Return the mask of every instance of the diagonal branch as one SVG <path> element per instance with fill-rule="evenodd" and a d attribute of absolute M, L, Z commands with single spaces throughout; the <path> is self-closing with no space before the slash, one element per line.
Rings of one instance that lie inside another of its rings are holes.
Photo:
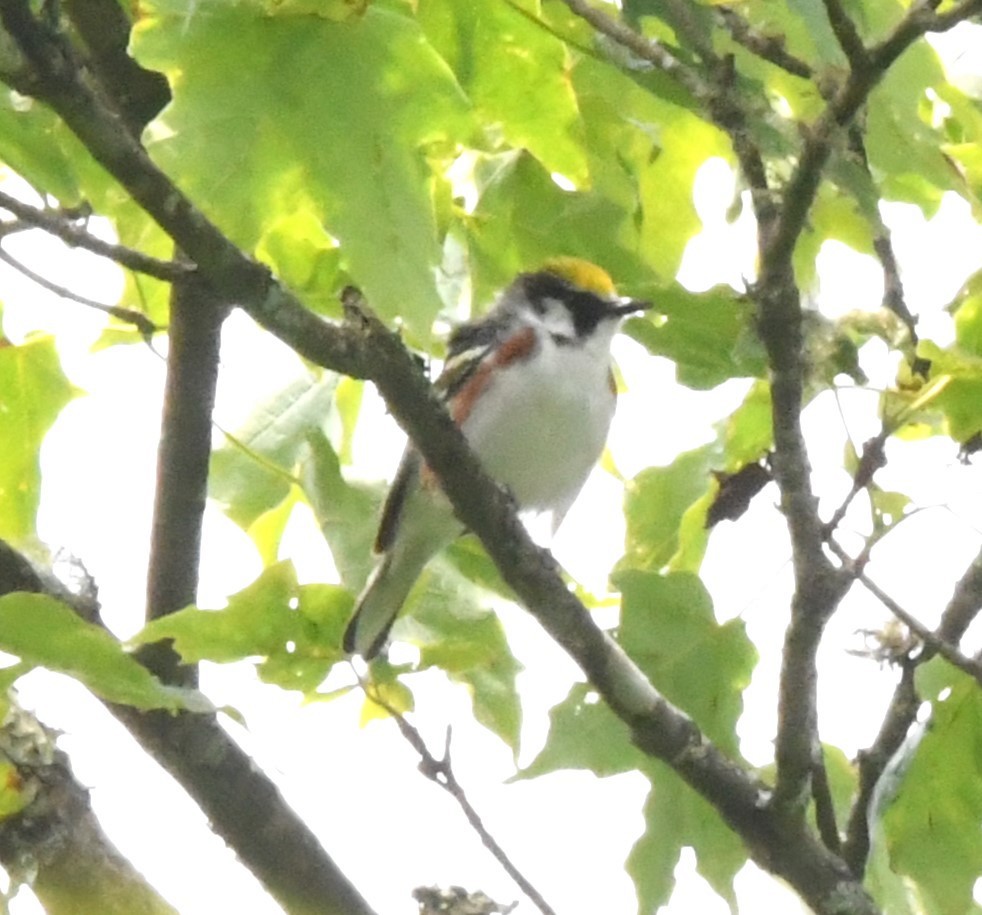
<path fill-rule="evenodd" d="M 767 176 L 762 157 L 748 130 L 746 112 L 734 92 L 731 60 L 718 58 L 704 42 L 698 42 L 694 47 L 712 71 L 712 78 L 708 79 L 700 72 L 677 58 L 656 41 L 643 36 L 626 24 L 591 5 L 587 0 L 564 0 L 569 9 L 593 26 L 596 30 L 656 67 L 677 82 L 700 103 L 711 120 L 729 136 L 744 176 L 754 193 L 753 202 L 759 219 L 771 218 Z M 671 6 L 678 16 L 688 21 L 688 15 L 683 4 L 674 1 Z"/>
<path fill-rule="evenodd" d="M 56 735 L 30 713 L 19 707 L 14 696 L 6 695 L 5 710 L 0 727 L 0 754 L 5 770 L 5 814 L 0 823 L 0 861 L 11 883 L 10 896 L 20 883 L 28 884 L 48 915 L 69 915 L 83 911 L 99 912 L 103 915 L 178 915 L 111 842 L 92 810 L 88 789 L 73 774 L 68 756 L 57 746 Z"/>
<path fill-rule="evenodd" d="M 136 740 L 180 783 L 208 817 L 212 829 L 227 842 L 289 915 L 375 915 L 298 815 L 290 808 L 276 787 L 220 725 L 215 715 L 140 711 L 130 707 L 107 706 L 129 730 Z M 44 579 L 24 557 L 0 539 L 0 596 L 13 591 L 48 593 L 65 602 L 90 621 L 99 623 L 99 611 L 90 598 L 71 596 L 52 575 Z"/>
<path fill-rule="evenodd" d="M 370 699 L 383 708 L 391 715 L 404 739 L 410 744 L 420 757 L 419 769 L 423 775 L 450 794 L 483 844 L 522 891 L 543 915 L 556 915 L 555 911 L 512 861 L 487 828 L 457 779 L 452 766 L 450 755 L 451 730 L 447 729 L 446 742 L 442 758 L 437 758 L 430 750 L 418 730 L 397 710 L 388 705 L 383 698 L 370 691 L 366 691 Z"/>
<path fill-rule="evenodd" d="M 843 6 L 841 0 L 823 0 L 827 18 L 834 34 L 841 48 L 853 70 L 863 70 L 869 63 L 869 55 L 855 24 Z"/>
<path fill-rule="evenodd" d="M 92 309 L 100 311 L 126 323 L 132 324 L 148 344 L 158 329 L 154 323 L 142 313 L 125 307 L 107 305 L 84 296 L 51 281 L 27 267 L 11 255 L 0 246 L 0 260 L 43 288 L 66 300 L 73 301 Z"/>
<path fill-rule="evenodd" d="M 870 808 L 879 781 L 890 762 L 902 745 L 910 729 L 915 723 L 920 702 L 915 686 L 914 677 L 916 665 L 909 661 L 903 661 L 901 668 L 901 678 L 895 689 L 877 736 L 869 748 L 860 751 L 857 758 L 858 776 L 858 790 L 849 815 L 842 850 L 843 859 L 857 879 L 862 879 L 870 849 Z"/>
<path fill-rule="evenodd" d="M 770 36 L 753 28 L 742 16 L 729 6 L 717 6 L 716 13 L 718 19 L 734 41 L 746 50 L 793 75 L 806 79 L 813 79 L 814 71 L 810 64 L 788 52 L 783 39 Z"/>
<path fill-rule="evenodd" d="M 895 690 L 880 730 L 872 745 L 858 756 L 859 789 L 850 814 L 842 856 L 858 879 L 862 878 L 870 848 L 870 806 L 877 786 L 890 761 L 900 748 L 916 718 L 920 700 L 915 688 L 914 675 L 916 667 L 934 655 L 935 649 L 925 639 L 925 649 L 915 661 L 905 660 L 901 662 L 902 677 Z M 936 631 L 931 634 L 931 640 L 956 647 L 971 622 L 982 609 L 982 551 L 981 549 L 956 585 Z M 969 671 L 971 675 L 978 677 L 976 672 Z"/>
<path fill-rule="evenodd" d="M 275 785 L 211 715 L 158 712 L 142 713 L 130 707 L 113 706 L 109 710 L 123 722 L 144 749 L 176 779 L 200 807 L 213 829 L 231 848 L 289 915 L 371 915 L 375 914 L 301 818 L 288 804 Z"/>
<path fill-rule="evenodd" d="M 0 209 L 8 210 L 24 223 L 43 229 L 71 246 L 83 248 L 111 260 L 129 269 L 169 282 L 175 281 L 193 271 L 193 266 L 158 259 L 125 246 L 107 242 L 94 236 L 62 213 L 31 206 L 0 190 Z"/>

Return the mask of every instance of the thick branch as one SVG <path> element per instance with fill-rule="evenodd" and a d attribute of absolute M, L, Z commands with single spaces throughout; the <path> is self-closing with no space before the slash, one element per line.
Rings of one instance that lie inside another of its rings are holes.
<path fill-rule="evenodd" d="M 217 303 L 215 295 L 201 279 L 193 275 L 172 286 L 167 370 L 157 468 L 157 477 L 147 587 L 146 619 L 156 619 L 195 602 L 199 572 L 201 533 L 206 500 L 212 429 L 211 424 L 218 374 L 221 327 L 229 309 Z M 192 669 L 182 665 L 167 642 L 146 646 L 140 653 L 141 661 L 166 682 L 190 685 L 196 678 Z"/>
<path fill-rule="evenodd" d="M 134 135 L 138 135 L 171 99 L 169 84 L 163 74 L 145 69 L 128 55 L 131 23 L 118 0 L 64 0 L 64 6 L 75 30 L 88 50 L 88 62 L 115 102 Z"/>
<path fill-rule="evenodd" d="M 211 715 L 194 714 L 144 713 L 130 707 L 108 706 L 146 750 L 169 771 L 207 815 L 214 831 L 222 837 L 290 915 L 375 915 L 296 813 L 290 808 L 277 789 Z M 14 591 L 46 592 L 70 604 L 89 619 L 98 621 L 98 609 L 75 599 L 55 581 L 48 582 L 18 553 L 0 540 L 0 595 Z"/>
<path fill-rule="evenodd" d="M 0 759 L 12 769 L 5 772 L 5 802 L 12 805 L 15 795 L 27 805 L 16 813 L 5 813 L 0 826 L 0 862 L 15 883 L 22 881 L 29 885 L 49 915 L 77 915 L 80 911 L 98 912 L 102 915 L 177 915 L 176 911 L 153 889 L 105 835 L 91 808 L 88 791 L 74 776 L 67 756 L 57 748 L 54 735 L 8 697 L 8 708 L 0 729 Z"/>

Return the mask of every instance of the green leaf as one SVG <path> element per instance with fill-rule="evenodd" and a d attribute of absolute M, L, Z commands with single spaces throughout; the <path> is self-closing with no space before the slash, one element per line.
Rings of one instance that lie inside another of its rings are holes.
<path fill-rule="evenodd" d="M 264 567 L 273 565 L 277 561 L 281 540 L 294 509 L 302 497 L 300 487 L 293 486 L 286 498 L 276 506 L 260 515 L 247 529 L 247 533 L 258 551 Z"/>
<path fill-rule="evenodd" d="M 982 357 L 982 272 L 976 272 L 966 282 L 956 299 L 957 309 L 954 315 L 954 319 L 957 343 L 967 352 L 976 356 Z"/>
<path fill-rule="evenodd" d="M 600 698 L 593 687 L 584 683 L 576 683 L 564 700 L 549 711 L 550 725 L 546 741 L 542 749 L 532 762 L 518 773 L 515 779 L 530 779 L 554 772 L 570 769 L 586 769 L 601 777 L 605 777 L 644 768 L 649 758 L 633 744 L 628 726 L 612 712 Z"/>
<path fill-rule="evenodd" d="M 736 913 L 736 899 L 732 881 L 747 859 L 747 852 L 738 838 L 724 823 L 713 807 L 665 766 L 649 761 L 646 771 L 651 781 L 651 789 L 644 808 L 645 831 L 633 848 L 626 863 L 626 869 L 634 881 L 638 893 L 639 911 L 652 912 L 667 903 L 675 884 L 674 873 L 682 848 L 691 846 L 696 854 L 698 871 L 730 906 L 732 912 Z"/>
<path fill-rule="evenodd" d="M 433 317 L 441 306 L 434 275 L 442 257 L 430 187 L 431 163 L 442 166 L 473 127 L 467 101 L 443 60 L 434 52 L 414 18 L 374 3 L 361 16 L 335 23 L 318 16 L 269 16 L 260 4 L 215 2 L 192 6 L 172 0 L 144 4 L 132 46 L 141 63 L 169 75 L 175 99 L 162 116 L 168 129 L 152 147 L 153 156 L 236 242 L 251 250 L 276 226 L 276 251 L 286 252 L 291 236 L 309 245 L 311 217 L 340 242 L 340 260 L 380 314 L 405 320 L 417 335 L 428 338 Z M 315 238 L 313 267 L 324 242 Z M 308 214 L 296 223 L 289 222 L 290 213 Z"/>
<path fill-rule="evenodd" d="M 668 357 L 676 363 L 678 381 L 696 389 L 707 389 L 733 377 L 763 375 L 766 364 L 764 352 L 756 337 L 753 324 L 754 317 L 752 304 L 729 289 L 720 287 L 701 294 L 690 293 L 677 285 L 666 289 L 650 290 L 647 296 L 655 303 L 655 320 L 631 320 L 625 330 L 652 353 Z"/>
<path fill-rule="evenodd" d="M 708 736 L 733 757 L 738 756 L 736 725 L 742 710 L 742 693 L 749 683 L 757 658 L 756 649 L 747 636 L 743 622 L 735 619 L 723 624 L 716 623 L 710 596 L 697 576 L 687 573 L 675 573 L 665 576 L 649 571 L 623 570 L 612 577 L 622 594 L 622 609 L 618 640 L 663 695 L 690 715 Z"/>
<path fill-rule="evenodd" d="M 945 79 L 937 54 L 927 42 L 915 43 L 893 64 L 883 80 L 871 93 L 867 113 L 866 147 L 872 169 L 882 174 L 881 189 L 887 195 L 919 204 L 928 212 L 932 211 L 944 190 L 962 190 L 962 182 L 957 172 L 945 158 L 942 148 L 944 138 L 940 132 L 926 122 L 923 107 L 927 91 Z"/>
<path fill-rule="evenodd" d="M 824 762 L 836 820 L 839 825 L 846 824 L 851 813 L 851 804 L 855 800 L 858 781 L 858 774 L 855 764 L 840 748 L 830 745 L 823 745 Z M 811 804 L 811 814 L 814 819 L 814 803 Z"/>
<path fill-rule="evenodd" d="M 567 191 L 560 188 L 537 160 L 523 152 L 511 152 L 492 156 L 479 157 L 474 176 L 480 196 L 472 217 L 465 225 L 475 303 L 485 303 L 520 271 L 536 267 L 558 253 L 581 256 L 600 264 L 619 282 L 622 292 L 635 293 L 629 281 L 644 274 L 637 252 L 637 233 L 629 211 L 600 194 L 590 191 Z"/>
<path fill-rule="evenodd" d="M 87 156 L 73 136 L 66 144 L 66 131 L 57 116 L 49 108 L 34 100 L 15 94 L 5 87 L 0 93 L 0 160 L 41 191 L 54 195 L 66 206 L 79 204 L 81 196 L 73 159 Z"/>
<path fill-rule="evenodd" d="M 714 446 L 705 446 L 679 455 L 671 465 L 661 468 L 648 468 L 627 483 L 625 491 L 625 517 L 627 524 L 625 553 L 617 568 L 638 568 L 658 570 L 670 563 L 680 547 L 679 527 L 686 511 L 710 489 L 710 475 L 715 455 Z"/>
<path fill-rule="evenodd" d="M 49 337 L 36 337 L 21 345 L 11 346 L 0 337 L 0 440 L 3 444 L 0 450 L 0 538 L 17 542 L 34 536 L 36 515 L 40 492 L 39 451 L 45 435 L 64 406 L 78 393 L 63 374 L 53 339 Z"/>
<path fill-rule="evenodd" d="M 302 484 L 323 533 L 330 547 L 342 582 L 354 592 L 361 589 L 374 565 L 373 546 L 378 526 L 379 496 L 377 489 L 361 484 L 349 484 L 342 475 L 339 458 L 325 435 L 319 429 L 310 431 L 308 438 L 308 450 L 302 464 Z"/>
<path fill-rule="evenodd" d="M 224 506 L 229 517 L 244 528 L 249 528 L 259 516 L 280 504 L 289 494 L 298 462 L 305 448 L 308 434 L 324 425 L 331 412 L 337 377 L 327 372 L 320 378 L 306 372 L 256 407 L 246 423 L 212 454 L 209 482 L 211 495 Z"/>
<path fill-rule="evenodd" d="M 521 723 L 521 705 L 515 679 L 522 668 L 512 653 L 497 615 L 481 605 L 480 591 L 453 571 L 442 557 L 430 563 L 409 596 L 404 611 L 394 630 L 395 637 L 413 642 L 420 647 L 420 668 L 439 667 L 454 681 L 465 685 L 471 694 L 475 718 L 518 753 Z"/>
<path fill-rule="evenodd" d="M 726 471 L 736 471 L 748 463 L 757 461 L 773 446 L 772 405 L 769 384 L 761 379 L 754 382 L 743 402 L 721 425 L 720 430 L 726 456 Z"/>
<path fill-rule="evenodd" d="M 921 341 L 917 351 L 919 356 L 931 360 L 931 380 L 939 382 L 939 392 L 927 403 L 928 409 L 943 411 L 949 435 L 958 442 L 966 442 L 982 429 L 982 356 L 966 351 L 957 345 L 944 349 L 929 341 Z M 918 401 L 920 394 L 914 393 L 914 402 Z M 942 379 L 948 382 L 941 387 Z"/>
<path fill-rule="evenodd" d="M 339 297 L 341 287 L 340 252 L 337 241 L 328 234 L 321 218 L 310 200 L 299 200 L 297 207 L 271 221 L 257 244 L 256 253 L 259 258 L 270 264 L 276 273 L 304 302 L 306 306 L 317 312 L 339 317 L 341 311 Z"/>
<path fill-rule="evenodd" d="M 980 908 L 973 904 L 973 889 L 982 869 L 982 799 L 977 788 L 982 780 L 982 693 L 973 679 L 948 667 L 948 687 L 934 699 L 932 719 L 907 770 L 899 795 L 885 813 L 882 822 L 892 867 L 915 882 L 923 895 L 926 910 L 939 915 L 960 915 Z"/>
<path fill-rule="evenodd" d="M 496 0 L 471 0 L 467 3 L 447 3 L 440 0 L 426 0 L 419 4 L 418 18 L 430 39 L 451 67 L 475 108 L 475 114 L 485 125 L 495 125 L 503 140 L 514 148 L 525 148 L 550 171 L 561 174 L 578 186 L 585 185 L 588 175 L 579 112 L 569 77 L 570 64 L 565 44 L 550 31 L 530 20 L 540 14 L 539 2 L 507 3 Z"/>
<path fill-rule="evenodd" d="M 352 599 L 349 592 L 340 587 L 322 584 L 298 586 L 292 563 L 282 562 L 266 569 L 255 582 L 229 598 L 225 608 L 217 610 L 190 607 L 151 622 L 133 639 L 136 645 L 172 638 L 175 649 L 188 664 L 206 660 L 222 663 L 257 657 L 258 672 L 265 681 L 286 688 L 309 692 L 322 682 L 333 665 L 345 657 L 340 648 L 341 635 L 351 613 Z"/>
<path fill-rule="evenodd" d="M 0 759 L 0 823 L 24 810 L 37 796 L 37 786 L 32 782 L 24 782 L 15 764 L 6 759 Z"/>
<path fill-rule="evenodd" d="M 714 157 L 732 158 L 730 143 L 722 132 L 687 108 L 676 92 L 671 100 L 660 97 L 661 90 L 645 73 L 628 75 L 603 62 L 582 55 L 570 74 L 583 112 L 592 183 L 597 193 L 622 208 L 632 221 L 632 231 L 622 230 L 623 243 L 643 256 L 649 278 L 652 271 L 667 282 L 675 276 L 688 241 L 702 227 L 693 200 L 693 182 L 698 171 L 707 160 Z M 633 279 L 630 274 L 618 271 L 613 275 Z M 635 82 L 647 83 L 643 89 Z M 637 232 L 636 248 L 632 236 Z"/>
<path fill-rule="evenodd" d="M 34 666 L 41 666 L 73 677 L 104 700 L 143 709 L 210 711 L 212 706 L 196 691 L 164 685 L 126 651 L 115 638 L 105 630 L 82 619 L 68 606 L 50 596 L 17 592 L 0 597 L 0 648 Z"/>

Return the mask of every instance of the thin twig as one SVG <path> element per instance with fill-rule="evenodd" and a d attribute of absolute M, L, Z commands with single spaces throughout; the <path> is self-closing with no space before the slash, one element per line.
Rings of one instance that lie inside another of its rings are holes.
<path fill-rule="evenodd" d="M 719 58 L 701 43 L 694 46 L 712 70 L 713 79 L 709 80 L 697 70 L 680 60 L 659 43 L 642 35 L 626 24 L 612 17 L 584 0 L 564 0 L 569 9 L 593 26 L 596 30 L 673 78 L 701 104 L 712 121 L 729 136 L 745 180 L 753 192 L 753 204 L 759 221 L 769 221 L 772 216 L 772 204 L 768 190 L 768 179 L 762 156 L 748 129 L 746 113 L 733 95 L 732 60 Z M 680 4 L 673 4 L 676 12 L 683 9 Z"/>
<path fill-rule="evenodd" d="M 584 0 L 563 0 L 572 12 L 586 21 L 598 31 L 673 78 L 699 100 L 707 101 L 713 93 L 712 88 L 697 71 L 680 60 L 658 42 L 648 38 Z"/>
<path fill-rule="evenodd" d="M 419 770 L 429 779 L 449 793 L 459 806 L 468 822 L 492 855 L 534 905 L 545 915 L 555 915 L 555 910 L 547 903 L 542 895 L 521 872 L 490 833 L 464 792 L 453 771 L 450 756 L 451 731 L 448 726 L 446 741 L 442 758 L 438 759 L 432 754 L 418 730 L 397 710 L 393 708 L 362 682 L 363 687 L 369 699 L 387 711 L 394 719 L 401 734 L 420 756 Z"/>
<path fill-rule="evenodd" d="M 782 37 L 773 37 L 757 30 L 733 9 L 726 6 L 716 7 L 717 18 L 736 43 L 754 55 L 796 76 L 806 79 L 812 79 L 814 74 L 813 68 L 806 62 L 788 52 Z"/>
<path fill-rule="evenodd" d="M 914 685 L 914 673 L 917 666 L 930 658 L 934 652 L 926 641 L 925 646 L 916 660 L 901 659 L 902 677 L 895 690 L 879 732 L 872 745 L 858 756 L 859 790 L 848 821 L 842 855 L 854 875 L 859 879 L 863 875 L 870 846 L 868 817 L 870 803 L 883 772 L 903 742 L 916 717 L 921 702 Z M 955 586 L 935 634 L 944 644 L 953 645 L 958 643 L 969 625 L 982 607 L 982 549 Z"/>
<path fill-rule="evenodd" d="M 872 226 L 874 251 L 881 264 L 884 281 L 884 291 L 881 305 L 899 318 L 907 329 L 912 347 L 917 343 L 916 318 L 908 309 L 898 262 L 894 251 L 891 232 L 883 219 L 877 204 L 881 196 L 874 180 L 869 164 L 864 137 L 859 124 L 852 122 L 848 129 L 848 148 L 859 166 L 866 186 L 854 195 L 860 211 Z"/>
<path fill-rule="evenodd" d="M 110 243 L 96 237 L 62 214 L 55 211 L 40 209 L 25 203 L 10 195 L 0 191 L 0 209 L 7 210 L 24 222 L 48 232 L 71 246 L 83 248 L 117 263 L 127 268 L 165 281 L 172 282 L 193 272 L 195 268 L 191 265 L 158 259 L 122 245 Z"/>
<path fill-rule="evenodd" d="M 826 533 L 831 534 L 838 526 L 857 494 L 867 488 L 872 482 L 875 472 L 885 466 L 886 462 L 884 447 L 890 431 L 885 428 L 879 433 L 864 444 L 858 467 L 853 477 L 852 485 L 849 492 L 825 527 Z"/>
<path fill-rule="evenodd" d="M 860 568 L 852 570 L 853 577 L 881 602 L 888 610 L 922 641 L 931 654 L 939 654 L 956 667 L 973 678 L 982 686 L 982 663 L 966 656 L 953 644 L 942 638 L 905 609 L 879 586 Z M 829 547 L 843 562 L 847 570 L 852 562 L 845 550 L 830 538 Z"/>
<path fill-rule="evenodd" d="M 119 306 L 111 306 L 78 294 L 67 288 L 54 283 L 24 265 L 0 247 L 0 259 L 36 284 L 61 297 L 109 315 L 134 326 L 146 342 L 150 342 L 153 336 L 158 330 L 156 325 L 140 312 Z"/>

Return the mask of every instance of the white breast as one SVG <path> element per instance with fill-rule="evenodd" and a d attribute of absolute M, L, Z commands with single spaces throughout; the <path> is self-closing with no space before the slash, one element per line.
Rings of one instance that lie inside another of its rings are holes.
<path fill-rule="evenodd" d="M 615 397 L 609 385 L 609 345 L 617 324 L 603 324 L 587 342 L 558 345 L 547 333 L 541 333 L 538 347 L 531 357 L 500 370 L 463 425 L 465 435 L 491 475 L 510 490 L 521 508 L 540 511 L 552 510 L 558 521 L 571 505 L 603 449 L 615 407 Z"/>

